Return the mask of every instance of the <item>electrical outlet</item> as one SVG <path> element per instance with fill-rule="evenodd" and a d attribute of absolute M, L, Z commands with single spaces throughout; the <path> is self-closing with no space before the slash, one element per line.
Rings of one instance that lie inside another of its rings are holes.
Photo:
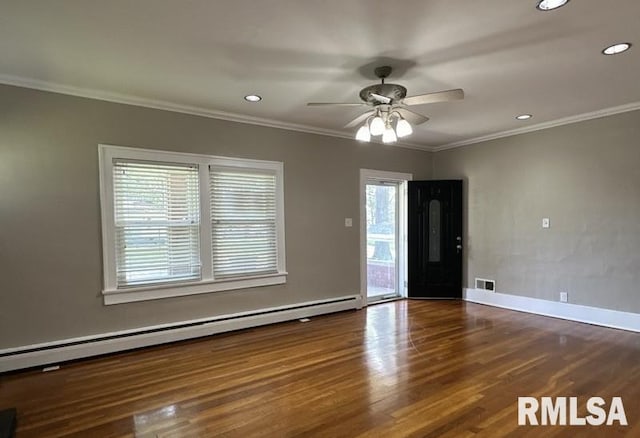
<path fill-rule="evenodd" d="M 548 218 L 543 218 L 542 221 L 542 228 L 550 228 L 550 219 Z"/>
<path fill-rule="evenodd" d="M 566 292 L 560 292 L 560 302 L 566 303 L 567 301 L 568 303 L 568 293 Z"/>

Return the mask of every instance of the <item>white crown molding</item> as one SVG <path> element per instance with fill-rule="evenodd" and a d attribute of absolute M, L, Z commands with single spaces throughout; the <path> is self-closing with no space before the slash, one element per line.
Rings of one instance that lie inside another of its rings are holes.
<path fill-rule="evenodd" d="M 0 75 L 0 84 L 15 86 L 117 103 L 181 113 L 240 123 L 314 134 L 354 140 L 353 135 L 339 130 L 320 128 L 307 125 L 284 122 L 272 119 L 256 117 L 186 105 L 160 100 L 149 99 L 131 95 L 86 88 L 77 87 L 51 82 L 11 75 Z M 632 111 L 640 109 L 640 101 L 627 104 L 554 120 L 524 127 L 466 139 L 438 146 L 431 146 L 407 142 L 399 142 L 389 146 L 423 151 L 436 152 L 479 143 L 501 138 L 527 133 Z M 371 143 L 388 146 L 373 139 Z"/>
<path fill-rule="evenodd" d="M 602 109 L 595 111 L 567 117 L 511 130 L 503 131 L 450 143 L 440 146 L 430 148 L 431 151 L 436 152 L 460 147 L 479 143 L 501 138 L 527 133 L 580 122 L 637 110 L 640 110 L 640 102 L 633 102 L 624 105 Z"/>
<path fill-rule="evenodd" d="M 78 87 L 51 82 L 17 76 L 0 74 L 0 84 L 15 86 L 32 89 L 123 104 L 175 112 L 234 122 L 314 134 L 355 140 L 352 134 L 337 130 L 319 128 L 307 125 L 284 122 L 272 119 L 256 117 L 199 107 L 180 104 L 168 101 L 149 99 L 131 95 Z M 422 145 L 414 143 L 398 142 L 391 146 L 424 151 L 432 151 L 432 147 Z M 372 143 L 383 145 L 383 143 L 373 140 Z"/>

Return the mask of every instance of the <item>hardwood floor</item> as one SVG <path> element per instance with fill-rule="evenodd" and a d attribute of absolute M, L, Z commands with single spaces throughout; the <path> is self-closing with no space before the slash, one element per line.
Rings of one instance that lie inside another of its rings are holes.
<path fill-rule="evenodd" d="M 400 301 L 371 306 L 365 310 L 315 317 L 309 323 L 291 322 L 66 364 L 59 370 L 47 373 L 34 370 L 0 376 L 0 409 L 13 406 L 18 408 L 18 438 L 71 436 L 86 437 L 191 437 L 230 436 L 253 437 L 544 437 L 640 437 L 640 334 L 620 331 L 461 302 Z M 518 427 L 517 396 L 578 396 L 581 416 L 586 415 L 584 404 L 589 396 L 622 397 L 629 426 L 558 426 Z"/>

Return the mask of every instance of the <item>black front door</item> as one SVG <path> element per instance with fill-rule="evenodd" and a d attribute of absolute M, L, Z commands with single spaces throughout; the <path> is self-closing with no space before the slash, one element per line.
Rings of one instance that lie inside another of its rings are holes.
<path fill-rule="evenodd" d="M 462 297 L 462 184 L 462 180 L 440 180 L 438 181 L 409 181 L 408 186 L 408 298 L 416 298 L 456 299 Z"/>

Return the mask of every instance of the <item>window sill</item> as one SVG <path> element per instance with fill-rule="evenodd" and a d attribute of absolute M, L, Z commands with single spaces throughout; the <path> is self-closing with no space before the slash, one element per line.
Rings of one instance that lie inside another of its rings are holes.
<path fill-rule="evenodd" d="M 137 287 L 124 289 L 106 290 L 103 291 L 104 304 L 109 305 L 166 298 L 208 293 L 230 290 L 241 289 L 281 284 L 286 283 L 287 272 L 279 272 L 279 273 L 248 277 L 196 282 L 197 283 L 187 283 L 179 285 L 174 284 L 166 285 L 156 285 L 144 287 Z"/>

